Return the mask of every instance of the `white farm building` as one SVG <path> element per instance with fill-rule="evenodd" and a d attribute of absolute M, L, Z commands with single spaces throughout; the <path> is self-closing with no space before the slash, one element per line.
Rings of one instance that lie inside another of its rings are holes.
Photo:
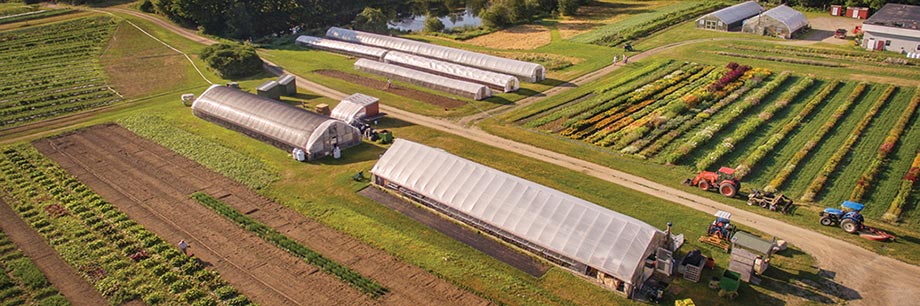
<path fill-rule="evenodd" d="M 630 297 L 655 271 L 646 265 L 647 259 L 653 252 L 660 252 L 669 234 L 641 221 L 556 190 L 468 160 L 439 149 L 398 138 L 372 169 L 373 183 L 380 187 L 402 195 L 459 221 L 574 271 L 593 277 L 611 289 Z"/>
<path fill-rule="evenodd" d="M 313 160 L 332 154 L 336 146 L 342 149 L 359 144 L 361 140 L 359 131 L 345 122 L 298 108 L 278 101 L 248 93 L 234 88 L 217 85 L 212 85 L 194 101 L 191 108 L 196 116 L 227 128 L 266 142 L 290 152 L 295 149 L 304 150 L 307 160 Z"/>

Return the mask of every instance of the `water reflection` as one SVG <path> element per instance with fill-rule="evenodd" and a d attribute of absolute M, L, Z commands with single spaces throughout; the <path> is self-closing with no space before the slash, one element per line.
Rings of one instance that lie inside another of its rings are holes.
<path fill-rule="evenodd" d="M 451 30 L 455 28 L 472 27 L 477 27 L 481 26 L 482 22 L 481 18 L 472 14 L 468 8 L 460 13 L 452 13 L 442 17 L 437 17 L 444 25 L 446 30 Z M 388 28 L 402 31 L 419 32 L 424 30 L 424 24 L 427 16 L 423 15 L 413 15 L 408 17 L 388 22 Z"/>

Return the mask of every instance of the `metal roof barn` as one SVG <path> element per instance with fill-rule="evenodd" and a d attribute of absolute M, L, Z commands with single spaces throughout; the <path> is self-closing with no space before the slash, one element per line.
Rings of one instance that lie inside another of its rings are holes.
<path fill-rule="evenodd" d="M 739 28 L 743 20 L 761 13 L 765 9 L 754 1 L 748 1 L 731 6 L 705 15 L 697 19 L 696 27 L 724 31 L 730 31 Z"/>
<path fill-rule="evenodd" d="M 328 30 L 325 37 L 377 47 L 391 49 L 437 59 L 486 70 L 512 75 L 529 82 L 538 82 L 545 79 L 546 69 L 539 64 L 500 57 L 427 43 L 400 38 L 333 27 Z"/>
<path fill-rule="evenodd" d="M 774 36 L 778 36 L 789 39 L 800 30 L 808 25 L 808 21 L 805 15 L 786 5 L 780 5 L 763 13 L 745 20 L 743 23 L 743 32 Z"/>
<path fill-rule="evenodd" d="M 385 62 L 449 77 L 462 79 L 467 81 L 479 83 L 500 89 L 504 92 L 512 92 L 519 89 L 519 80 L 514 76 L 483 70 L 453 63 L 397 51 L 390 51 L 384 57 Z"/>
<path fill-rule="evenodd" d="M 332 154 L 335 144 L 343 149 L 361 143 L 359 131 L 345 122 L 294 107 L 281 102 L 255 95 L 236 89 L 219 85 L 212 85 L 193 102 L 192 111 L 196 116 L 271 144 L 288 151 L 298 148 L 306 152 L 308 160 L 314 160 Z"/>
<path fill-rule="evenodd" d="M 491 90 L 487 86 L 466 81 L 449 78 L 421 71 L 411 69 L 395 65 L 364 59 L 359 59 L 354 65 L 356 70 L 367 72 L 429 88 L 477 100 L 481 100 L 492 96 Z"/>
<path fill-rule="evenodd" d="M 583 273 L 593 268 L 625 283 L 623 291 L 627 293 L 644 281 L 644 262 L 665 238 L 665 233 L 644 222 L 559 191 L 454 155 L 445 151 L 403 139 L 398 140 L 385 152 L 371 171 L 378 186 L 397 191 L 441 212 L 567 267 Z"/>
<path fill-rule="evenodd" d="M 330 39 L 326 39 L 317 37 L 301 35 L 296 40 L 296 44 L 316 49 L 358 56 L 372 59 L 382 61 L 384 56 L 389 50 L 359 44 Z"/>
<path fill-rule="evenodd" d="M 379 111 L 379 99 L 374 97 L 358 93 L 356 93 L 343 99 L 331 112 L 331 117 L 352 124 L 357 120 L 365 116 L 375 116 Z"/>

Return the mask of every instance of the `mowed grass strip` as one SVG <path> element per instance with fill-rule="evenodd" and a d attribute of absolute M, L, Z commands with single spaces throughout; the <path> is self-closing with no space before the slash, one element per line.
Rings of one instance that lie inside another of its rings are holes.
<path fill-rule="evenodd" d="M 258 221 L 243 214 L 234 208 L 202 192 L 196 192 L 189 197 L 211 209 L 249 231 L 300 258 L 310 264 L 320 268 L 324 272 L 338 278 L 342 281 L 358 289 L 362 292 L 376 299 L 387 293 L 388 289 L 371 279 L 363 276 L 356 272 L 329 259 Z"/>

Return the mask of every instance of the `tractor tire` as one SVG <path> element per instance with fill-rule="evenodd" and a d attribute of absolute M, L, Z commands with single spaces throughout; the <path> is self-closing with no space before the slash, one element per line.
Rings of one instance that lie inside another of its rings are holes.
<path fill-rule="evenodd" d="M 857 224 L 854 220 L 850 219 L 845 219 L 840 222 L 841 227 L 845 232 L 853 234 L 857 232 L 858 228 Z"/>
<path fill-rule="evenodd" d="M 821 225 L 826 226 L 832 226 L 834 223 L 834 221 L 830 218 L 826 216 L 824 217 L 822 217 L 819 221 Z"/>
<path fill-rule="evenodd" d="M 729 183 L 724 183 L 719 186 L 719 191 L 722 195 L 730 198 L 734 198 L 737 194 L 737 189 L 733 184 Z"/>
<path fill-rule="evenodd" d="M 710 185 L 708 181 L 704 180 L 702 180 L 698 183 L 698 187 L 703 190 L 707 191 L 710 189 Z"/>

